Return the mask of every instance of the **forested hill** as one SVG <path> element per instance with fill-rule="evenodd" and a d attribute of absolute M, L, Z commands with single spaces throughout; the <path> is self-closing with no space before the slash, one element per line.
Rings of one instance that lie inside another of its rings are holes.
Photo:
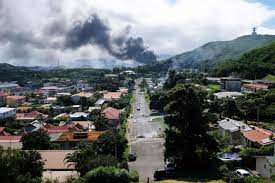
<path fill-rule="evenodd" d="M 219 64 L 212 70 L 211 75 L 220 76 L 226 76 L 231 75 L 233 74 L 238 75 L 243 78 L 251 79 L 255 79 L 255 76 L 257 79 L 261 79 L 268 75 L 275 75 L 275 43 L 273 43 L 269 45 L 262 48 L 256 49 L 242 55 L 239 59 L 232 60 L 227 60 L 222 63 Z"/>
<path fill-rule="evenodd" d="M 192 51 L 182 53 L 171 58 L 168 60 L 172 60 L 174 68 L 184 69 L 189 68 L 196 68 L 205 69 L 210 68 L 214 65 L 222 61 L 229 59 L 238 59 L 242 54 L 251 50 L 265 46 L 275 41 L 275 35 L 261 35 L 253 36 L 247 35 L 235 39 L 230 41 L 224 41 L 210 42 Z"/>

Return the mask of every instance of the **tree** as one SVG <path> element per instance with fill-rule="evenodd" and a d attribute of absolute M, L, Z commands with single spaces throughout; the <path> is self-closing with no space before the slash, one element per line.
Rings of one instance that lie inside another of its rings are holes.
<path fill-rule="evenodd" d="M 110 130 L 98 137 L 98 139 L 93 143 L 94 149 L 98 154 L 110 155 L 114 156 L 120 160 L 122 160 L 124 152 L 127 147 L 127 140 L 124 135 L 120 130 L 116 129 L 111 129 L 113 130 Z"/>
<path fill-rule="evenodd" d="M 40 177 L 42 176 L 43 168 L 44 163 L 43 162 L 39 153 L 35 151 L 23 151 L 11 149 L 4 150 L 3 148 L 0 148 L 0 178 L 1 182 L 31 182 L 35 183 L 39 181 Z"/>
<path fill-rule="evenodd" d="M 114 167 L 105 167 L 101 166 L 87 173 L 85 177 L 86 181 L 86 183 L 108 183 L 129 183 L 133 181 L 133 179 L 129 173 L 130 172 L 125 169 L 121 169 Z M 134 176 L 134 180 L 136 180 L 135 178 Z"/>
<path fill-rule="evenodd" d="M 191 85 L 180 84 L 175 87 L 168 92 L 166 96 L 168 100 L 168 105 L 164 108 L 168 115 L 165 120 L 169 127 L 166 131 L 165 154 L 165 159 L 174 164 L 178 167 L 183 168 L 196 168 L 206 166 L 211 158 L 214 157 L 216 151 L 218 150 L 216 141 L 209 135 L 207 133 L 207 122 L 205 114 L 203 112 L 206 107 L 206 93 L 200 89 Z"/>
<path fill-rule="evenodd" d="M 223 111 L 223 115 L 227 117 L 232 118 L 232 117 L 240 115 L 240 111 L 237 105 L 235 100 L 233 99 L 225 99 L 223 102 L 222 107 Z"/>
<path fill-rule="evenodd" d="M 74 153 L 67 156 L 66 159 L 67 162 L 70 162 L 75 164 L 75 169 L 79 172 L 81 176 L 84 176 L 87 172 L 100 166 L 117 166 L 118 164 L 118 162 L 116 158 L 110 155 L 104 155 L 96 154 L 96 151 L 90 146 L 84 148 L 74 152 Z"/>
<path fill-rule="evenodd" d="M 100 114 L 101 115 L 99 115 L 95 117 L 94 116 L 94 120 L 95 122 L 94 121 L 95 129 L 98 131 L 104 131 L 108 129 L 107 120 L 105 117 Z"/>
<path fill-rule="evenodd" d="M 50 145 L 50 138 L 46 133 L 38 131 L 33 132 L 29 133 L 22 137 L 21 141 L 22 141 L 24 151 L 25 150 L 45 150 L 49 149 Z"/>

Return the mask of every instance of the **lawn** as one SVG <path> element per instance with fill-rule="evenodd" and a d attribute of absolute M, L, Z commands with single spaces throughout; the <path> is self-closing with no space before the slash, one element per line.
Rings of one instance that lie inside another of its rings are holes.
<path fill-rule="evenodd" d="M 209 88 L 211 91 L 216 92 L 220 91 L 220 85 L 218 84 L 209 84 L 208 83 L 207 88 Z"/>
<path fill-rule="evenodd" d="M 270 74 L 268 75 L 264 78 L 263 77 L 264 80 L 275 81 L 275 76 Z"/>
<path fill-rule="evenodd" d="M 167 127 L 167 126 L 164 122 L 164 118 L 162 117 L 157 117 L 155 118 L 154 118 L 150 121 L 152 122 L 156 122 L 161 124 L 162 129 L 166 129 Z"/>

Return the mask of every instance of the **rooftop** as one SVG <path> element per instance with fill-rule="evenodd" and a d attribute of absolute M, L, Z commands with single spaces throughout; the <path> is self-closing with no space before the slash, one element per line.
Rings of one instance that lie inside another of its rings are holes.
<path fill-rule="evenodd" d="M 44 170 L 72 170 L 74 169 L 74 165 L 71 165 L 71 163 L 67 163 L 65 159 L 68 154 L 71 154 L 75 152 L 74 150 L 39 150 L 37 151 L 41 154 L 42 160 L 43 160 L 45 164 L 44 165 Z"/>
<path fill-rule="evenodd" d="M 243 94 L 239 92 L 232 92 L 226 91 L 228 92 L 222 92 L 214 93 L 214 95 L 218 98 L 228 98 L 226 97 L 231 98 L 243 96 Z"/>
<path fill-rule="evenodd" d="M 253 142 L 256 142 L 262 145 L 267 145 L 272 144 L 274 143 L 272 139 L 269 138 L 273 135 L 274 137 L 275 135 L 275 133 L 272 133 L 271 131 L 257 127 L 254 127 L 253 125 L 252 130 L 248 131 L 244 131 L 243 134 L 244 137 Z"/>
<path fill-rule="evenodd" d="M 107 99 L 119 99 L 121 97 L 122 93 L 120 92 L 107 92 L 109 93 L 104 93 L 104 97 L 102 98 Z"/>
<path fill-rule="evenodd" d="M 27 97 L 25 96 L 7 96 L 7 99 L 18 100 L 25 99 Z"/>
<path fill-rule="evenodd" d="M 89 98 L 93 96 L 93 93 L 85 92 L 81 92 L 77 94 L 72 95 L 75 96 L 84 97 Z"/>
<path fill-rule="evenodd" d="M 10 111 L 17 110 L 15 108 L 1 107 L 0 108 L 0 113 L 5 113 Z"/>
<path fill-rule="evenodd" d="M 104 117 L 110 120 L 117 120 L 119 119 L 120 111 L 120 110 L 110 107 L 109 107 L 105 109 L 104 109 L 102 113 L 106 116 Z"/>
<path fill-rule="evenodd" d="M 242 122 L 235 120 L 227 118 L 225 119 L 224 119 L 220 121 L 218 121 L 219 126 L 223 128 L 224 129 L 229 130 L 231 132 L 237 131 L 239 130 L 244 131 L 248 131 L 253 129 L 249 127 L 250 126 Z"/>

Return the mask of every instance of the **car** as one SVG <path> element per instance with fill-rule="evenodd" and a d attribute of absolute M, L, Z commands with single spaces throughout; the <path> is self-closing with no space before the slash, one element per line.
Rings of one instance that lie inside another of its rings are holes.
<path fill-rule="evenodd" d="M 247 177 L 252 175 L 246 170 L 242 169 L 238 169 L 234 172 L 236 172 L 238 176 L 243 177 Z"/>
<path fill-rule="evenodd" d="M 174 179 L 178 177 L 176 173 L 177 172 L 168 172 L 164 170 L 156 170 L 154 173 L 154 179 L 157 181 L 168 179 Z"/>
<path fill-rule="evenodd" d="M 131 161 L 136 161 L 137 157 L 138 156 L 134 153 L 130 153 L 128 157 L 128 160 Z"/>
<path fill-rule="evenodd" d="M 166 163 L 165 167 L 165 171 L 168 172 L 174 172 L 176 168 L 175 167 L 172 163 Z"/>
<path fill-rule="evenodd" d="M 146 137 L 142 135 L 138 135 L 140 136 L 137 136 L 137 138 L 144 138 Z"/>
<path fill-rule="evenodd" d="M 140 108 L 137 108 L 138 111 L 140 111 Z"/>

